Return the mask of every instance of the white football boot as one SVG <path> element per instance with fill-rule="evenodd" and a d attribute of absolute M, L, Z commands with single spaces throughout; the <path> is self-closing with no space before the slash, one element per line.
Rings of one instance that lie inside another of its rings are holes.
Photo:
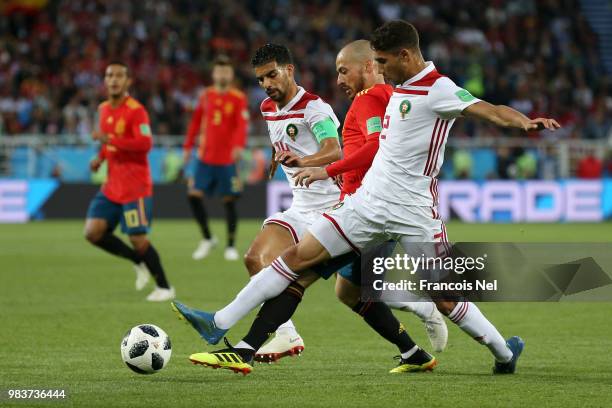
<path fill-rule="evenodd" d="M 150 277 L 150 273 L 145 263 L 141 262 L 138 264 L 134 264 L 134 268 L 136 275 L 135 287 L 137 291 L 143 290 L 149 281 Z"/>
<path fill-rule="evenodd" d="M 156 288 L 147 296 L 146 300 L 153 302 L 162 302 L 172 300 L 175 298 L 175 290 L 173 287 L 167 288 L 161 288 L 156 286 Z"/>
<path fill-rule="evenodd" d="M 448 330 L 446 324 L 442 315 L 434 305 L 431 315 L 425 319 L 422 319 L 430 342 L 435 352 L 442 352 L 446 348 L 448 339 Z"/>
<path fill-rule="evenodd" d="M 275 362 L 284 357 L 291 356 L 300 356 L 304 349 L 304 343 L 300 335 L 293 330 L 289 334 L 286 330 L 276 331 L 275 337 L 257 351 L 254 357 L 255 361 L 271 363 Z"/>
<path fill-rule="evenodd" d="M 235 261 L 239 259 L 239 254 L 236 248 L 234 247 L 228 247 L 225 249 L 224 256 L 225 260 L 230 261 Z"/>
<path fill-rule="evenodd" d="M 217 238 L 213 236 L 209 239 L 205 239 L 201 240 L 198 246 L 194 252 L 193 251 L 192 258 L 195 260 L 199 260 L 203 259 L 208 256 L 209 252 L 218 244 Z"/>

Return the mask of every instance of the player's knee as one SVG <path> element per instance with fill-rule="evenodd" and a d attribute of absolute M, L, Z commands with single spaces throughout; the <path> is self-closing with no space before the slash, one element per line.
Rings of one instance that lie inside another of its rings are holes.
<path fill-rule="evenodd" d="M 94 245 L 100 241 L 104 235 L 104 231 L 99 230 L 95 229 L 85 229 L 84 236 L 85 239 L 89 242 Z"/>
<path fill-rule="evenodd" d="M 435 303 L 438 310 L 438 311 L 444 315 L 448 316 L 454 309 L 457 303 L 453 301 L 437 300 Z"/>
<path fill-rule="evenodd" d="M 285 250 L 282 255 L 283 260 L 288 267 L 292 269 L 299 268 L 303 261 L 300 257 L 300 254 L 298 250 L 297 245 L 293 245 Z"/>
<path fill-rule="evenodd" d="M 264 266 L 260 255 L 249 249 L 244 256 L 244 263 L 247 269 L 250 276 L 253 276 L 259 272 Z"/>
<path fill-rule="evenodd" d="M 130 237 L 129 235 L 129 240 L 133 248 L 138 252 L 143 252 L 148 247 L 149 243 L 145 235 L 131 235 Z"/>

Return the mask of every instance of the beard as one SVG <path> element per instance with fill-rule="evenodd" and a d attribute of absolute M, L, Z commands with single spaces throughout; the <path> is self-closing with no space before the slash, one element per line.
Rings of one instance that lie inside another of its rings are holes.
<path fill-rule="evenodd" d="M 273 101 L 278 102 L 283 101 L 286 95 L 286 93 L 277 88 L 273 88 L 269 90 L 266 90 L 266 93 Z"/>

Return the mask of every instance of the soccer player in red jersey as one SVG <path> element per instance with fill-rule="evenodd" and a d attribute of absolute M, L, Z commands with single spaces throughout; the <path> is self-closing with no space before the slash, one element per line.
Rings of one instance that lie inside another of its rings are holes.
<path fill-rule="evenodd" d="M 166 301 L 174 298 L 176 292 L 168 283 L 158 253 L 147 237 L 152 217 L 152 181 L 147 156 L 152 146 L 152 137 L 148 114 L 143 106 L 127 93 L 132 80 L 127 65 L 114 61 L 106 67 L 104 82 L 109 98 L 99 106 L 99 130 L 94 131 L 93 138 L 101 143 L 100 154 L 90 164 L 92 170 L 96 171 L 105 159 L 108 163 L 108 174 L 107 181 L 91 202 L 88 210 L 85 228 L 85 236 L 88 241 L 110 253 L 131 260 L 134 264 L 137 276 L 135 289 L 140 290 L 148 283 L 150 273 L 156 281 L 156 288 L 146 299 L 150 301 Z M 112 232 L 120 222 L 122 231 L 128 235 L 133 250 Z"/>
<path fill-rule="evenodd" d="M 197 134 L 199 137 L 198 158 L 195 164 L 195 174 L 189 185 L 188 198 L 193 215 L 200 227 L 203 238 L 193 254 L 194 259 L 204 259 L 218 241 L 210 233 L 207 214 L 203 200 L 205 196 L 220 195 L 224 204 L 227 224 L 227 245 L 224 256 L 226 260 L 237 260 L 239 255 L 235 247 L 235 238 L 237 223 L 236 201 L 241 192 L 242 188 L 236 165 L 246 144 L 248 119 L 248 100 L 244 93 L 232 87 L 234 76 L 234 70 L 227 57 L 221 56 L 215 60 L 212 74 L 213 86 L 205 89 L 200 95 L 198 104 L 190 122 L 184 144 L 184 163 L 188 164 Z"/>

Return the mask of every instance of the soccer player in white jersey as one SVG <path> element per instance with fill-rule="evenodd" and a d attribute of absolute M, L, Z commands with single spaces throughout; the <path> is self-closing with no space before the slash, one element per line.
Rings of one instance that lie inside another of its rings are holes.
<path fill-rule="evenodd" d="M 296 85 L 293 76 L 293 66 L 289 50 L 283 46 L 269 44 L 257 50 L 252 62 L 257 79 L 269 96 L 261 105 L 262 114 L 267 122 L 277 161 L 283 164 L 286 173 L 293 175 L 302 168 L 315 162 L 324 165 L 335 156 L 333 148 L 337 142 L 337 122 L 330 107 L 314 95 L 307 93 Z M 247 363 L 254 358 L 260 361 L 274 361 L 286 355 L 292 355 L 303 351 L 303 342 L 290 321 L 284 324 L 291 316 L 302 298 L 304 289 L 319 277 L 327 278 L 347 262 L 351 263 L 356 256 L 350 254 L 329 265 L 317 265 L 314 271 L 291 283 L 283 293 L 270 301 L 265 303 L 246 337 L 235 347 L 240 349 L 241 345 L 248 345 L 242 356 L 236 356 L 233 347 L 211 353 L 201 353 L 191 356 L 192 361 L 215 367 L 227 368 L 239 372 L 248 373 L 252 369 Z M 316 188 L 309 189 L 292 183 L 294 198 L 291 208 L 270 217 L 265 221 L 262 231 L 255 240 L 246 256 L 246 264 L 252 275 L 267 266 L 287 248 L 301 239 L 312 222 L 338 201 L 339 191 L 334 184 L 322 183 Z M 385 303 L 363 303 L 360 307 L 351 308 L 363 317 L 365 322 L 384 338 L 396 345 L 402 354 L 416 347 L 399 321 L 395 318 Z M 181 318 L 185 318 L 209 342 L 210 338 L 205 328 L 208 314 L 188 307 L 175 301 L 173 305 Z M 436 363 L 436 359 L 423 351 L 413 357 L 415 363 L 411 370 L 432 370 Z M 416 312 L 410 302 L 400 302 L 395 307 Z M 272 341 L 261 347 L 271 332 L 278 330 Z M 368 84 L 380 77 L 372 71 L 368 77 Z M 434 329 L 427 335 L 440 337 L 439 329 Z M 219 327 L 223 327 L 224 321 L 218 320 Z M 216 344 L 221 338 L 217 337 L 212 343 Z M 252 276 L 252 281 L 256 281 L 258 276 Z M 345 54 L 353 52 L 346 48 Z M 203 359 L 197 357 L 204 354 Z"/>
<path fill-rule="evenodd" d="M 255 52 L 252 62 L 258 82 L 269 96 L 261 104 L 260 109 L 267 126 L 273 150 L 273 169 L 279 162 L 287 176 L 291 177 L 298 168 L 327 165 L 339 159 L 341 152 L 337 130 L 339 122 L 331 107 L 318 96 L 308 92 L 296 84 L 294 77 L 294 67 L 291 54 L 287 47 L 274 44 L 266 44 Z M 338 187 L 331 179 L 311 189 L 292 185 L 293 200 L 290 209 L 272 215 L 264 221 L 262 229 L 251 245 L 245 256 L 245 264 L 251 277 L 273 261 L 285 249 L 298 242 L 314 219 L 337 203 L 340 192 Z M 278 328 L 273 339 L 259 350 L 257 356 L 273 356 L 274 360 L 289 355 L 299 354 L 304 348 L 304 342 L 296 330 L 293 321 L 289 320 Z M 304 290 L 296 286 L 295 291 L 296 295 Z"/>
<path fill-rule="evenodd" d="M 373 242 L 394 238 L 405 244 L 440 241 L 446 237 L 446 230 L 436 211 L 437 199 L 436 176 L 442 164 L 446 139 L 456 118 L 462 116 L 483 120 L 498 126 L 529 131 L 544 129 L 555 130 L 561 126 L 554 120 L 546 118 L 531 119 L 507 106 L 489 104 L 476 98 L 449 79 L 439 74 L 432 63 L 424 60 L 420 51 L 418 34 L 413 25 L 401 20 L 386 23 L 375 31 L 371 40 L 381 72 L 387 79 L 398 85 L 386 110 L 378 151 L 371 168 L 357 193 L 346 198 L 343 205 L 325 214 L 314 223 L 300 242 L 288 249 L 268 267 L 264 268 L 237 296 L 235 300 L 215 314 L 205 329 L 213 339 L 226 331 L 215 326 L 216 315 L 221 314 L 228 328 L 264 301 L 276 297 L 285 290 L 292 280 L 299 279 L 306 269 L 321 262 L 352 251 L 359 252 L 367 245 Z M 472 302 L 438 302 L 438 309 L 466 333 L 489 349 L 495 358 L 494 373 L 500 374 L 515 373 L 517 360 L 524 346 L 523 340 L 515 336 L 506 341 Z"/>

